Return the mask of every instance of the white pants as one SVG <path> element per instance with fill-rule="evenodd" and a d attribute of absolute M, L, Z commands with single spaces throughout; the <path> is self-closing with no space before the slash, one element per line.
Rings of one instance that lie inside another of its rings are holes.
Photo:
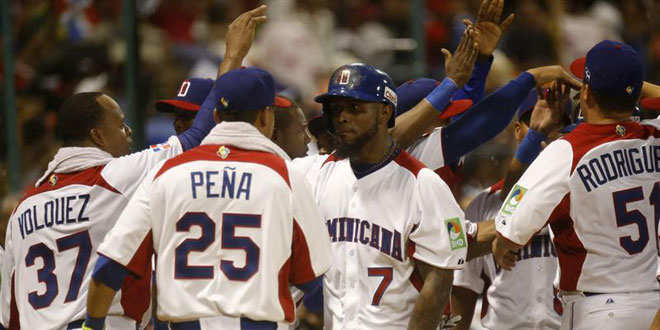
<path fill-rule="evenodd" d="M 562 297 L 564 304 L 563 316 L 561 330 L 639 330 L 648 330 L 660 304 L 660 291 L 653 291 L 644 293 L 631 293 L 601 294 L 587 297 L 581 296 L 566 296 Z"/>

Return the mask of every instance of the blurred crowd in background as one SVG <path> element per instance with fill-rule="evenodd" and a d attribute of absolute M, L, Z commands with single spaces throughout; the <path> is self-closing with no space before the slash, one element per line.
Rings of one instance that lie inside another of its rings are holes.
<path fill-rule="evenodd" d="M 245 64 L 259 66 L 270 71 L 288 95 L 295 97 L 310 119 L 320 113 L 319 105 L 312 101 L 313 96 L 324 90 L 331 72 L 339 65 L 354 62 L 369 63 L 389 73 L 397 84 L 413 79 L 414 50 L 419 46 L 412 36 L 412 24 L 421 24 L 426 47 L 424 76 L 439 79 L 444 78 L 442 48 L 454 49 L 463 31 L 462 19 L 475 17 L 479 0 L 424 0 L 423 15 L 414 14 L 410 0 L 139 0 L 137 4 L 139 59 L 138 100 L 137 109 L 145 119 L 145 144 L 159 143 L 173 133 L 172 118 L 154 111 L 154 100 L 174 97 L 183 79 L 191 77 L 214 78 L 224 51 L 224 34 L 229 23 L 243 11 L 256 7 L 263 2 L 269 4 L 268 22 L 258 31 L 257 38 Z M 8 144 L 19 144 L 21 149 L 22 185 L 28 187 L 39 177 L 58 147 L 55 137 L 55 114 L 64 99 L 76 92 L 101 91 L 124 103 L 124 72 L 126 48 L 122 33 L 122 0 L 11 0 L 11 7 L 15 62 L 19 141 L 8 141 L 3 133 L 0 166 L 0 194 L 3 221 L 8 217 L 21 194 L 8 193 L 6 161 Z M 501 42 L 487 84 L 487 92 L 491 92 L 525 69 L 536 66 L 560 63 L 566 66 L 603 38 L 628 42 L 645 58 L 646 80 L 657 84 L 660 80 L 660 0 L 589 0 L 514 0 L 506 2 L 505 15 L 512 11 L 518 15 Z M 494 183 L 503 177 L 515 149 L 511 129 L 468 156 L 462 169 L 465 180 L 459 200 L 465 203 L 476 192 Z M 136 150 L 146 146 L 134 145 Z"/>

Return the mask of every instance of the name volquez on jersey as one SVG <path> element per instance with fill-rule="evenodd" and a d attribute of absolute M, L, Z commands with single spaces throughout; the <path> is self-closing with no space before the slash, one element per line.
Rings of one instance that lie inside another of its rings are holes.
<path fill-rule="evenodd" d="M 608 182 L 620 178 L 645 173 L 654 173 L 660 172 L 660 146 L 656 145 L 633 148 L 615 150 L 590 159 L 587 163 L 581 165 L 575 169 L 588 193 L 589 192 Z"/>
<path fill-rule="evenodd" d="M 402 262 L 402 250 L 401 233 L 395 230 L 391 231 L 377 224 L 373 224 L 367 221 L 353 218 L 345 218 L 343 217 L 326 220 L 326 224 L 328 228 L 329 234 L 332 242 L 349 242 L 360 243 L 371 247 Z"/>
<path fill-rule="evenodd" d="M 89 193 L 80 195 L 68 196 L 62 197 L 45 202 L 41 206 L 35 205 L 27 209 L 18 215 L 18 222 L 21 235 L 23 239 L 27 236 L 36 231 L 57 225 L 77 223 L 89 221 L 89 217 L 86 216 L 86 210 L 90 197 Z"/>
<path fill-rule="evenodd" d="M 238 199 L 243 198 L 249 201 L 252 178 L 252 173 L 248 172 L 237 173 L 241 178 L 238 182 L 236 168 L 232 167 L 225 167 L 222 172 L 218 171 L 196 171 L 190 173 L 191 188 L 193 200 L 197 198 L 199 194 L 205 194 L 206 198 L 223 198 Z"/>

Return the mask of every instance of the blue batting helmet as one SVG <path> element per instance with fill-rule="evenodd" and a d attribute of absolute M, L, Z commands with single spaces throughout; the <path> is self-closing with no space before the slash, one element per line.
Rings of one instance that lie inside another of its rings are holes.
<path fill-rule="evenodd" d="M 327 103 L 334 97 L 343 97 L 370 102 L 375 102 L 384 103 L 392 106 L 393 110 L 392 115 L 388 123 L 389 128 L 394 126 L 394 119 L 397 107 L 397 97 L 392 79 L 390 78 L 388 74 L 370 65 L 361 63 L 355 63 L 344 65 L 335 70 L 329 81 L 327 92 L 314 98 L 317 103 Z"/>

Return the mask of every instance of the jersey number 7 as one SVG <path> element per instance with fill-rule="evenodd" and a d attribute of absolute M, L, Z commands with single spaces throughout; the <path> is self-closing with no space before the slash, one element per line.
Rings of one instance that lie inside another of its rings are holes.
<path fill-rule="evenodd" d="M 235 231 L 236 227 L 261 228 L 261 215 L 223 213 L 222 217 L 221 244 L 222 249 L 236 249 L 245 251 L 246 261 L 243 267 L 235 267 L 234 262 L 229 260 L 220 260 L 220 266 L 221 270 L 229 280 L 240 281 L 247 281 L 258 271 L 260 252 L 260 248 L 250 237 L 236 236 Z M 187 212 L 176 224 L 176 232 L 189 232 L 193 226 L 199 226 L 201 230 L 201 237 L 193 239 L 188 238 L 175 248 L 175 279 L 214 279 L 214 266 L 210 266 L 188 265 L 188 253 L 193 252 L 203 252 L 216 240 L 215 223 L 206 213 L 194 212 Z"/>

